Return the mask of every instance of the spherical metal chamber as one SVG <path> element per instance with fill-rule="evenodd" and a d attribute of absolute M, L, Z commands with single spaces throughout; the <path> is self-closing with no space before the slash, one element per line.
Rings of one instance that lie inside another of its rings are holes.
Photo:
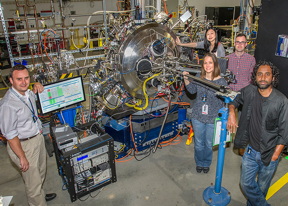
<path fill-rule="evenodd" d="M 157 72 L 153 71 L 154 63 L 161 62 L 161 59 L 165 59 L 166 56 L 179 57 L 179 52 L 175 42 L 176 34 L 175 36 L 174 32 L 167 27 L 161 24 L 155 23 L 150 23 L 142 26 L 138 28 L 130 34 L 121 46 L 119 50 L 120 62 L 120 66 L 121 82 L 125 89 L 134 97 L 143 98 L 143 83 L 146 79 L 150 77 L 155 73 L 159 72 L 159 69 Z M 147 87 L 146 90 L 148 95 L 155 93 L 155 88 Z M 147 68 L 142 68 L 146 66 L 146 64 Z M 151 64 L 148 63 L 150 60 Z"/>

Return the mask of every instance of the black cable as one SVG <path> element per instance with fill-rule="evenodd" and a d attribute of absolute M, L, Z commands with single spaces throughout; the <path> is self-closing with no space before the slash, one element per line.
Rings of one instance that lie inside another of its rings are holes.
<path fill-rule="evenodd" d="M 102 187 L 98 193 L 94 196 L 93 197 L 91 193 L 93 192 L 88 193 L 90 194 L 88 195 L 92 198 L 94 198 L 98 196 L 105 187 Z"/>
<path fill-rule="evenodd" d="M 189 81 L 192 83 L 200 86 L 206 89 L 214 92 L 218 91 L 219 90 L 210 87 L 199 82 L 195 81 Z"/>
<path fill-rule="evenodd" d="M 68 181 L 66 176 L 64 174 L 62 177 L 63 186 L 62 184 L 62 190 L 67 190 L 68 189 L 67 185 L 68 187 Z M 65 185 L 65 189 L 64 187 Z"/>
<path fill-rule="evenodd" d="M 145 153 L 140 153 L 140 154 L 138 153 L 136 154 L 134 149 L 134 155 L 133 153 L 134 158 L 138 161 L 141 161 L 149 156 L 150 156 L 152 150 L 152 146 L 151 146 L 147 149 L 145 150 L 149 150 L 144 152 Z M 144 158 L 138 159 L 137 156 L 140 156 L 146 154 L 146 153 L 148 154 L 143 157 Z"/>
<path fill-rule="evenodd" d="M 85 76 L 82 78 L 85 79 L 90 71 L 90 68 L 88 66 Z M 77 71 L 78 71 L 78 70 L 77 69 Z"/>
<path fill-rule="evenodd" d="M 129 110 L 124 110 L 124 111 L 112 114 L 110 118 L 108 119 L 113 118 L 113 116 L 119 115 L 120 114 L 128 112 L 126 111 L 130 112 L 128 111 L 134 112 L 136 111 L 131 109 Z"/>
<path fill-rule="evenodd" d="M 78 198 L 80 201 L 86 201 L 89 197 L 88 195 L 87 198 L 84 199 Z"/>
<path fill-rule="evenodd" d="M 75 129 L 79 131 L 88 131 L 89 133 L 89 130 L 88 129 L 84 130 L 81 129 L 75 126 L 72 128 Z"/>

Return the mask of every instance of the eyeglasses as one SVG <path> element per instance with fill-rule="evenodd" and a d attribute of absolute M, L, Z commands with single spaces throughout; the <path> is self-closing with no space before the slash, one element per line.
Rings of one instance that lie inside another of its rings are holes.
<path fill-rule="evenodd" d="M 247 42 L 245 41 L 236 41 L 235 44 L 245 44 Z"/>

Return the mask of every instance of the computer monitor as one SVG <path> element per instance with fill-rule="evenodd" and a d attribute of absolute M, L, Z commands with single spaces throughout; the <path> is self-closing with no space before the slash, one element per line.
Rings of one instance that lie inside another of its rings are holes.
<path fill-rule="evenodd" d="M 77 76 L 77 77 L 70 78 L 62 80 L 57 82 L 51 83 L 44 85 L 44 90 L 42 93 L 38 93 L 38 100 L 40 108 L 41 113 L 44 114 L 65 108 L 66 107 L 82 102 L 86 100 L 84 90 L 82 77 L 81 76 Z"/>

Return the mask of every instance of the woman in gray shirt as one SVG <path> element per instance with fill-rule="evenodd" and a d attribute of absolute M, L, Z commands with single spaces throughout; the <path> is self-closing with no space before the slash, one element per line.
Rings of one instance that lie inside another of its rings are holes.
<path fill-rule="evenodd" d="M 219 41 L 218 43 L 218 36 L 216 30 L 213 28 L 208 28 L 205 33 L 205 37 L 204 41 L 199 42 L 181 43 L 180 39 L 177 36 L 176 40 L 176 44 L 181 46 L 188 47 L 204 49 L 206 52 L 210 52 L 215 54 L 218 58 L 221 57 L 225 57 L 225 50 L 223 46 Z"/>
<path fill-rule="evenodd" d="M 212 159 L 212 142 L 214 134 L 214 121 L 218 114 L 218 110 L 224 106 L 223 101 L 215 95 L 215 91 L 212 90 L 208 87 L 190 80 L 184 76 L 184 80 L 187 90 L 192 94 L 197 93 L 195 101 L 192 108 L 192 123 L 194 131 L 194 156 L 196 164 L 196 171 L 199 173 L 203 172 L 208 174 Z M 211 53 L 207 53 L 204 57 L 202 66 L 201 71 L 200 78 L 201 78 L 216 84 L 221 85 L 227 86 L 226 80 L 220 76 L 220 68 L 217 59 L 215 55 Z M 183 72 L 183 76 L 189 73 L 187 72 Z"/>

